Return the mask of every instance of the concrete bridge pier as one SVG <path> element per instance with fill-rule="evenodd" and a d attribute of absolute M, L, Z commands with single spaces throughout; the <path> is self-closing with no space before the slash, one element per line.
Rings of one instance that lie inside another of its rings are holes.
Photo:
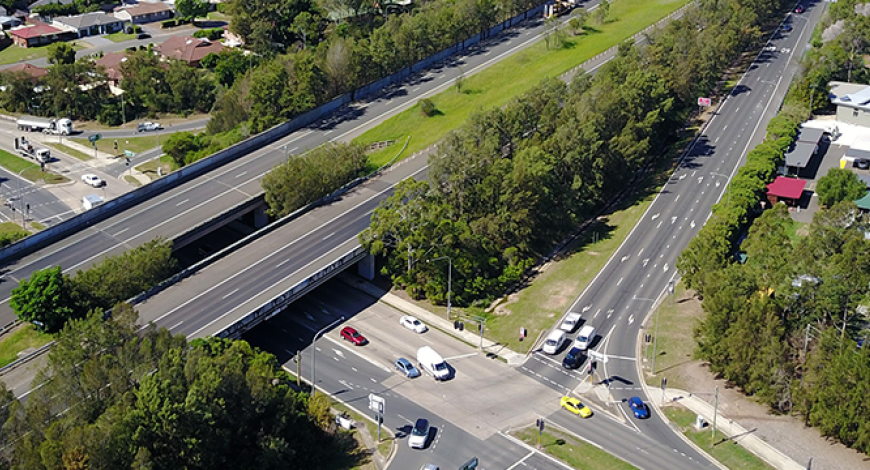
<path fill-rule="evenodd" d="M 370 281 L 374 279 L 375 275 L 375 259 L 372 254 L 368 254 L 361 260 L 357 264 L 358 274 L 362 277 Z"/>

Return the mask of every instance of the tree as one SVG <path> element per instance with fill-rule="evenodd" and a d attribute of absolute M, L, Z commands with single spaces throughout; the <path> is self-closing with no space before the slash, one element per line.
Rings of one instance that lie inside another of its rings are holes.
<path fill-rule="evenodd" d="M 47 53 L 47 57 L 50 64 L 59 64 L 68 65 L 74 63 L 76 59 L 76 52 L 70 44 L 66 42 L 56 42 L 48 46 Z"/>
<path fill-rule="evenodd" d="M 295 34 L 302 39 L 303 44 L 302 48 L 304 51 L 307 47 L 307 42 L 309 37 L 317 34 L 318 18 L 306 11 L 303 11 L 296 16 L 293 20 L 291 27 Z"/>
<path fill-rule="evenodd" d="M 188 154 L 198 151 L 200 147 L 194 134 L 190 132 L 177 132 L 170 135 L 164 142 L 161 149 L 168 155 L 180 166 L 185 166 Z"/>
<path fill-rule="evenodd" d="M 10 305 L 21 320 L 34 323 L 39 331 L 56 332 L 70 319 L 78 316 L 81 312 L 76 303 L 73 285 L 67 276 L 62 273 L 61 266 L 36 271 L 27 279 L 21 280 L 18 287 L 13 289 L 10 301 Z"/>
<path fill-rule="evenodd" d="M 204 17 L 208 14 L 209 8 L 209 2 L 202 0 L 176 0 L 175 4 L 175 8 L 181 18 L 185 18 L 194 19 Z"/>
<path fill-rule="evenodd" d="M 826 175 L 818 180 L 816 189 L 819 199 L 819 203 L 825 206 L 831 206 L 840 201 L 853 201 L 858 199 L 867 193 L 866 185 L 851 171 L 834 167 L 830 169 Z"/>

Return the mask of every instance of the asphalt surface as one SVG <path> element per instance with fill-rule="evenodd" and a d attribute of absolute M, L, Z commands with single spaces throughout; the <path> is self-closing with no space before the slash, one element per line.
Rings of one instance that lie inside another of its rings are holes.
<path fill-rule="evenodd" d="M 66 273 L 84 269 L 106 255 L 115 255 L 158 236 L 172 239 L 188 230 L 261 193 L 260 178 L 274 166 L 283 161 L 291 154 L 298 154 L 328 141 L 349 140 L 389 117 L 413 105 L 421 98 L 451 87 L 455 77 L 462 73 L 468 76 L 539 40 L 545 28 L 539 18 L 516 26 L 464 55 L 452 58 L 448 63 L 410 77 L 402 86 L 397 86 L 367 100 L 346 106 L 331 117 L 300 130 L 278 141 L 138 205 L 4 267 L 7 281 L 0 284 L 0 324 L 4 324 L 15 317 L 8 305 L 9 293 L 19 280 L 28 277 L 35 270 L 60 264 Z M 328 253 L 352 239 L 356 239 L 355 235 L 346 239 L 335 237 L 323 240 L 319 248 L 319 253 Z M 289 262 L 298 270 L 302 265 Z M 419 168 L 426 166 L 422 159 Z"/>
<path fill-rule="evenodd" d="M 399 469 L 416 469 L 431 461 L 444 469 L 457 468 L 473 456 L 479 457 L 483 469 L 533 468 L 544 469 L 563 467 L 533 450 L 506 437 L 511 430 L 533 426 L 538 416 L 544 419 L 548 430 L 556 429 L 576 435 L 640 468 L 662 470 L 705 468 L 713 467 L 661 444 L 636 430 L 632 423 L 593 407 L 595 414 L 586 420 L 558 408 L 561 394 L 525 376 L 513 367 L 480 354 L 477 350 L 437 330 L 417 334 L 401 327 L 398 320 L 404 314 L 334 279 L 289 307 L 285 312 L 246 334 L 244 338 L 255 346 L 274 353 L 289 371 L 312 380 L 311 342 L 316 332 L 342 317 L 346 319 L 314 343 L 316 379 L 318 387 L 367 415 L 368 395 L 373 392 L 386 400 L 385 426 L 398 435 L 398 452 L 389 467 Z M 415 349 L 427 344 L 440 353 L 454 372 L 450 381 L 437 382 L 425 375 L 410 380 L 393 370 L 392 363 L 400 356 L 415 362 Z M 423 450 L 410 450 L 405 441 L 411 425 L 417 418 L 427 418 L 436 430 L 431 433 L 428 447 Z M 344 325 L 354 326 L 369 340 L 369 345 L 355 346 L 341 339 L 338 333 Z M 292 358 L 301 350 L 299 363 Z"/>
<path fill-rule="evenodd" d="M 607 358 L 606 362 L 599 359 L 594 381 L 609 388 L 607 402 L 618 403 L 632 396 L 644 396 L 639 377 L 638 345 L 641 333 L 645 320 L 659 296 L 665 294 L 668 283 L 677 277 L 675 263 L 679 254 L 709 218 L 711 206 L 723 196 L 728 182 L 743 162 L 745 153 L 763 140 L 767 122 L 775 115 L 798 66 L 797 60 L 807 44 L 814 26 L 824 11 L 823 6 L 805 4 L 809 9 L 802 15 L 788 15 L 794 31 L 776 33 L 752 65 L 738 85 L 717 111 L 699 139 L 630 234 L 605 267 L 575 302 L 569 311 L 582 314 L 585 324 L 596 326 L 598 338 L 591 349 Z M 578 390 L 578 378 L 584 376 L 583 372 L 566 372 L 559 366 L 567 348 L 552 357 L 536 351 L 521 369 L 553 389 L 565 391 Z M 661 420 L 652 419 L 636 424 L 643 434 L 692 456 L 693 450 L 675 436 L 672 430 Z"/>

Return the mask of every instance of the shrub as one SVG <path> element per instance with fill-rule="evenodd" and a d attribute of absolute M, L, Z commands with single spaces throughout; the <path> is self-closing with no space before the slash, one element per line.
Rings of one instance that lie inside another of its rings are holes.
<path fill-rule="evenodd" d="M 432 100 L 427 98 L 424 98 L 419 101 L 420 108 L 423 114 L 428 117 L 434 116 L 437 112 L 437 108 Z"/>
<path fill-rule="evenodd" d="M 173 27 L 177 25 L 177 21 L 173 19 L 171 20 L 166 20 L 162 22 L 161 23 L 161 28 L 166 29 L 164 28 L 169 28 Z"/>

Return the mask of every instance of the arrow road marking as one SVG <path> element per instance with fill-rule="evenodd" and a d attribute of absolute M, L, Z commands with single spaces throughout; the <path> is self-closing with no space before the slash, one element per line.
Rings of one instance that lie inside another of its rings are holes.
<path fill-rule="evenodd" d="M 626 261 L 629 257 L 628 255 L 621 257 L 621 262 L 622 262 Z"/>
<path fill-rule="evenodd" d="M 663 271 L 666 272 L 669 270 L 669 264 L 665 264 L 663 267 Z"/>
<path fill-rule="evenodd" d="M 333 349 L 334 352 L 336 356 L 343 358 L 344 358 L 344 354 L 341 350 L 335 349 Z"/>
<path fill-rule="evenodd" d="M 657 213 L 651 216 L 651 220 L 656 220 L 660 215 L 660 213 Z"/>
<path fill-rule="evenodd" d="M 587 305 L 582 309 L 581 313 L 584 313 L 591 309 L 591 305 Z"/>
<path fill-rule="evenodd" d="M 642 265 L 643 263 L 643 267 L 646 267 L 650 259 L 649 258 L 645 258 L 647 259 L 644 259 Z"/>
<path fill-rule="evenodd" d="M 628 324 L 631 325 L 634 321 L 634 316 L 633 314 L 629 316 L 628 320 Z"/>

